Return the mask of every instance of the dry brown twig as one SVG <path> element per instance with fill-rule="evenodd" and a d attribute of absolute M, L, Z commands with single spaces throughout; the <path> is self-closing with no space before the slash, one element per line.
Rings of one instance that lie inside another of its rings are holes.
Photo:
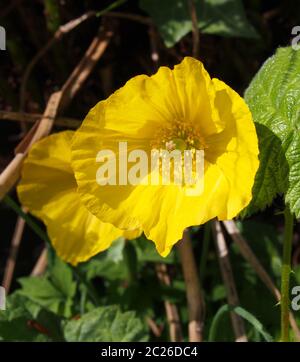
<path fill-rule="evenodd" d="M 179 315 L 176 305 L 166 300 L 165 299 L 164 305 L 165 303 L 165 307 L 167 318 L 167 319 L 169 326 L 170 336 L 170 340 L 173 342 L 182 342 L 183 340 L 182 332 Z M 169 275 L 168 272 L 166 264 L 159 263 L 161 264 L 156 264 L 156 271 L 158 278 L 161 282 L 163 284 L 169 286 L 171 285 L 171 280 Z"/>
<path fill-rule="evenodd" d="M 25 137 L 21 144 L 15 157 L 4 171 L 0 174 L 0 200 L 6 195 L 19 179 L 22 165 L 28 151 L 32 144 L 40 139 L 50 133 L 58 108 L 61 97 L 61 92 L 57 92 L 52 94 L 47 105 L 44 115 L 40 122 L 36 124 L 38 126 L 33 126 L 34 132 L 29 132 L 30 136 L 29 140 Z M 24 221 L 18 218 L 13 238 L 11 244 L 11 246 L 5 269 L 5 281 L 7 290 L 9 291 L 15 267 L 17 254 L 21 241 L 25 225 Z"/>
<path fill-rule="evenodd" d="M 21 151 L 17 152 L 14 158 L 0 175 L 0 200 L 9 192 L 16 183 L 20 176 L 21 168 L 23 162 L 29 149 L 32 144 L 48 134 L 52 128 L 53 122 L 57 113 L 58 107 L 61 97 L 61 92 L 57 92 L 52 94 L 50 98 L 43 116 L 30 140 L 27 148 Z"/>
<path fill-rule="evenodd" d="M 59 92 L 53 93 L 50 97 L 45 111 L 43 115 L 33 115 L 33 121 L 37 121 L 25 138 L 17 148 L 16 156 L 0 175 L 0 200 L 7 194 L 16 183 L 19 177 L 22 164 L 31 145 L 43 137 L 50 133 L 59 111 L 65 108 L 78 91 L 93 69 L 97 62 L 104 52 L 113 34 L 111 30 L 105 31 L 101 30 L 93 40 L 85 55 L 80 62 Z M 96 12 L 91 11 L 60 27 L 53 37 L 36 55 L 29 64 L 25 71 L 21 84 L 20 99 L 20 109 L 24 110 L 27 85 L 30 75 L 38 61 L 46 54 L 48 50 L 64 36 L 86 20 L 96 15 Z M 18 218 L 14 236 L 12 240 L 11 249 L 6 268 L 5 284 L 9 290 L 15 266 L 17 253 L 21 240 L 25 224 L 24 221 Z M 141 16 L 136 16 L 131 14 L 113 13 L 108 13 L 106 17 L 113 17 L 124 18 L 140 22 L 149 25 L 153 23 L 150 20 Z M 31 117 L 26 114 L 13 112 L 10 112 L 14 114 L 2 111 L 0 118 L 10 120 L 14 117 L 23 122 Z M 73 128 L 77 128 L 81 122 L 74 120 L 65 118 L 61 118 L 56 121 L 57 125 Z M 36 264 L 40 266 L 39 261 L 44 260 L 44 251 Z"/>
<path fill-rule="evenodd" d="M 49 50 L 55 44 L 66 34 L 73 30 L 83 22 L 97 14 L 93 11 L 90 11 L 75 19 L 74 19 L 67 23 L 59 27 L 59 28 L 51 39 L 45 45 L 34 57 L 28 65 L 26 69 L 22 78 L 20 90 L 20 110 L 24 112 L 25 106 L 26 92 L 28 80 L 35 66 L 38 62 Z"/>
<path fill-rule="evenodd" d="M 17 149 L 15 157 L 0 175 L 0 200 L 9 192 L 19 179 L 23 162 L 32 144 L 39 140 L 50 133 L 54 122 L 59 112 L 66 108 L 66 107 L 78 91 L 93 69 L 95 65 L 104 52 L 112 36 L 112 30 L 102 27 L 83 57 L 63 86 L 60 91 L 53 93 L 50 97 L 43 115 L 40 121 L 36 123 L 22 141 Z M 12 250 L 10 254 L 16 256 L 16 241 L 20 244 L 22 234 L 20 226 L 16 230 L 15 235 L 17 235 L 18 239 L 14 237 L 12 241 Z M 15 263 L 8 258 L 7 267 L 12 276 Z"/>
<path fill-rule="evenodd" d="M 189 0 L 189 6 L 190 14 L 192 22 L 192 26 L 193 46 L 193 56 L 198 59 L 199 55 L 200 41 L 200 37 L 198 25 L 197 11 L 195 1 L 193 0 Z"/>
<path fill-rule="evenodd" d="M 153 25 L 151 18 L 139 15 L 129 13 L 113 12 L 109 12 L 103 15 L 105 17 L 110 17 L 124 19 L 131 20 L 146 25 Z"/>
<path fill-rule="evenodd" d="M 62 88 L 62 94 L 63 92 L 60 108 L 65 109 L 69 104 L 79 90 L 82 86 L 85 81 L 94 68 L 100 58 L 103 54 L 107 47 L 113 35 L 113 31 L 108 27 L 105 29 L 101 27 L 96 37 L 94 38 L 81 61 L 74 70 Z"/>
<path fill-rule="evenodd" d="M 224 284 L 226 289 L 227 295 L 228 304 L 231 306 L 239 306 L 239 300 L 234 280 L 231 264 L 229 259 L 228 250 L 224 236 L 222 231 L 220 221 L 215 220 L 212 225 L 213 231 L 220 268 Z M 246 334 L 243 320 L 240 316 L 233 312 L 230 313 L 233 328 L 236 339 L 236 342 L 247 342 L 247 338 Z"/>
<path fill-rule="evenodd" d="M 267 287 L 275 297 L 276 301 L 280 302 L 281 297 L 281 293 L 275 285 L 271 278 L 266 271 L 252 250 L 244 237 L 242 236 L 237 227 L 235 221 L 230 220 L 228 221 L 223 221 L 226 230 L 232 239 L 237 245 L 242 255 L 249 263 L 253 268 L 262 281 Z M 289 317 L 291 326 L 293 330 L 298 341 L 300 341 L 300 332 L 293 314 L 290 311 Z"/>
<path fill-rule="evenodd" d="M 35 125 L 17 149 L 16 155 L 0 176 L 0 200 L 6 195 L 15 184 L 20 176 L 21 166 L 31 145 L 40 139 L 50 133 L 51 129 L 59 111 L 66 107 L 78 91 L 105 50 L 112 36 L 112 30 L 105 33 L 101 30 L 98 35 L 94 39 L 81 61 L 72 73 L 60 91 L 52 94 L 49 100 L 45 111 L 43 115 L 33 115 L 33 122 L 36 121 Z M 20 109 L 24 110 L 27 85 L 31 73 L 38 62 L 47 52 L 56 43 L 66 34 L 73 30 L 83 22 L 96 15 L 96 11 L 90 11 L 60 27 L 49 42 L 39 51 L 26 68 L 21 84 L 20 99 Z M 18 218 L 14 237 L 13 237 L 11 250 L 7 265 L 6 283 L 9 288 L 14 269 L 17 252 L 22 236 L 25 224 Z M 146 25 L 151 25 L 152 21 L 148 18 L 137 15 L 116 12 L 105 14 L 108 17 L 112 17 L 123 18 L 139 22 Z M 1 111 L 0 118 L 12 120 L 13 117 L 22 122 L 27 121 L 28 123 L 32 116 L 25 113 L 7 112 Z M 81 122 L 76 120 L 64 118 L 59 118 L 56 122 L 57 125 L 70 128 L 77 128 Z M 44 252 L 41 257 L 44 261 Z"/>
<path fill-rule="evenodd" d="M 148 326 L 152 332 L 155 337 L 159 338 L 161 336 L 162 332 L 162 328 L 160 328 L 157 324 L 152 318 L 146 317 L 146 322 Z"/>
<path fill-rule="evenodd" d="M 16 225 L 12 239 L 8 257 L 4 273 L 2 284 L 6 291 L 8 294 L 10 289 L 15 267 L 17 256 L 25 225 L 25 221 L 22 217 L 18 217 Z"/>
<path fill-rule="evenodd" d="M 20 99 L 20 110 L 24 112 L 25 106 L 26 92 L 28 80 L 35 66 L 38 62 L 52 47 L 54 45 L 63 38 L 63 36 L 70 32 L 87 20 L 97 15 L 97 11 L 89 11 L 81 16 L 59 27 L 52 38 L 46 44 L 36 55 L 32 60 L 27 67 L 25 71 L 21 82 Z M 145 25 L 153 25 L 153 24 L 150 18 L 138 15 L 127 13 L 109 12 L 103 15 L 103 17 L 111 17 L 132 20 L 141 23 Z"/>
<path fill-rule="evenodd" d="M 19 122 L 34 123 L 42 118 L 43 115 L 39 113 L 28 113 L 20 112 L 4 111 L 0 110 L 0 120 L 14 121 Z M 75 129 L 79 127 L 81 123 L 81 121 L 77 119 L 66 117 L 57 117 L 54 122 L 55 126 L 63 127 L 68 128 Z"/>
<path fill-rule="evenodd" d="M 46 269 L 48 263 L 47 254 L 47 249 L 48 248 L 44 247 L 33 269 L 32 268 L 31 276 L 39 276 L 43 275 Z"/>
<path fill-rule="evenodd" d="M 148 30 L 150 42 L 151 50 L 151 58 L 154 64 L 154 67 L 157 68 L 159 64 L 159 60 L 158 45 L 156 29 L 155 30 L 154 26 L 149 26 L 149 30 Z"/>
<path fill-rule="evenodd" d="M 189 342 L 201 342 L 203 338 L 204 303 L 201 290 L 199 277 L 193 252 L 192 244 L 190 238 L 188 229 L 186 229 L 183 234 L 183 238 L 178 244 L 178 249 L 181 261 L 184 278 L 186 286 L 187 300 L 188 304 L 189 322 Z"/>
<path fill-rule="evenodd" d="M 14 158 L 0 176 L 0 201 L 5 195 L 15 184 L 19 177 L 22 163 L 29 149 L 32 144 L 48 134 L 51 130 L 54 120 L 57 116 L 68 104 L 75 95 L 89 75 L 98 60 L 104 52 L 112 36 L 112 30 L 102 29 L 100 32 L 92 42 L 85 55 L 76 67 L 59 92 L 56 92 L 51 95 L 42 118 L 39 123 L 36 130 L 32 136 L 28 146 L 21 152 L 19 151 Z"/>

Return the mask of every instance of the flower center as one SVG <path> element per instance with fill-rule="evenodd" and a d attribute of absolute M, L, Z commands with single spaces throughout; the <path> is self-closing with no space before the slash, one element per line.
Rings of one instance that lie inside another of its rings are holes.
<path fill-rule="evenodd" d="M 166 142 L 165 146 L 166 148 L 166 150 L 171 151 L 176 149 L 182 151 L 186 150 L 187 148 L 186 142 L 182 139 L 178 138 L 175 138 L 170 141 Z"/>
<path fill-rule="evenodd" d="M 178 150 L 182 151 L 187 150 L 202 150 L 206 148 L 206 146 L 203 138 L 193 125 L 187 122 L 179 121 L 175 121 L 170 125 L 158 131 L 155 135 L 154 139 L 151 143 L 152 149 L 164 149 L 169 151 Z"/>
<path fill-rule="evenodd" d="M 162 180 L 162 184 L 169 184 L 164 181 L 165 180 L 172 184 L 180 185 L 190 192 L 199 191 L 203 184 L 200 182 L 203 177 L 205 165 L 204 158 L 204 151 L 207 147 L 203 137 L 192 123 L 181 121 L 176 121 L 156 131 L 154 139 L 153 139 L 150 144 L 152 151 L 159 151 L 158 171 Z M 174 151 L 181 151 L 179 152 L 173 152 Z"/>

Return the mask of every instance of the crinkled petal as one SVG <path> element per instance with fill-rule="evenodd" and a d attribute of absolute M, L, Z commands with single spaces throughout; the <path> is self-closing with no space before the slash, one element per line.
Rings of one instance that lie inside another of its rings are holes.
<path fill-rule="evenodd" d="M 134 78 L 107 100 L 98 104 L 89 114 L 75 135 L 72 144 L 72 163 L 81 199 L 90 211 L 106 222 L 110 222 L 120 228 L 134 229 L 141 226 L 148 238 L 154 241 L 160 254 L 166 256 L 174 245 L 182 236 L 183 230 L 188 226 L 202 224 L 213 218 L 229 219 L 237 215 L 251 201 L 251 192 L 258 165 L 258 143 L 254 125 L 249 109 L 241 97 L 221 81 L 210 79 L 201 62 L 191 58 L 186 58 L 173 70 L 163 67 L 152 77 L 141 76 Z M 126 140 L 130 150 L 135 148 L 142 149 L 149 155 L 149 139 L 155 136 L 156 130 L 179 119 L 197 129 L 204 138 L 205 144 L 204 155 L 205 159 L 204 188 L 200 195 L 188 196 L 184 187 L 173 185 L 164 186 L 142 185 L 111 185 L 99 186 L 96 181 L 97 168 L 96 155 L 102 148 L 114 150 L 118 158 L 117 141 Z"/>
<path fill-rule="evenodd" d="M 88 211 L 81 201 L 77 192 L 77 185 L 70 164 L 70 144 L 74 132 L 67 131 L 52 135 L 35 144 L 32 148 L 24 164 L 21 181 L 18 187 L 18 195 L 21 202 L 33 214 L 44 221 L 51 241 L 57 253 L 62 259 L 75 265 L 108 248 L 115 239 L 124 235 L 124 232 L 110 224 L 102 222 Z M 126 236 L 129 238 L 138 236 L 139 232 L 133 231 Z"/>

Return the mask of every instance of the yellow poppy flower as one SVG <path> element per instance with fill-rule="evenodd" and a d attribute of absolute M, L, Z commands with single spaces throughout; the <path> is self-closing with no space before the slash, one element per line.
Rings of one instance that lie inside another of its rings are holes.
<path fill-rule="evenodd" d="M 157 250 L 162 256 L 166 256 L 177 241 L 181 239 L 183 231 L 186 227 L 202 224 L 215 217 L 221 220 L 234 218 L 250 201 L 252 196 L 251 192 L 258 165 L 258 142 L 255 127 L 249 110 L 243 99 L 227 85 L 218 79 L 211 79 L 202 63 L 188 56 L 172 70 L 163 66 L 152 76 L 141 75 L 134 77 L 107 99 L 98 103 L 88 114 L 72 141 L 72 163 L 81 199 L 89 210 L 99 218 L 120 228 L 134 229 L 141 226 L 147 238 L 155 242 Z M 119 142 L 127 142 L 128 151 L 143 150 L 149 155 L 153 149 L 186 149 L 204 151 L 204 168 L 203 191 L 199 194 L 187 194 L 185 185 L 178 185 L 173 182 L 168 185 L 136 184 L 123 184 L 118 167 L 113 178 L 120 180 L 115 184 L 100 185 L 95 179 L 99 168 L 97 156 L 102 149 L 111 150 L 118 155 L 119 163 L 124 162 L 124 154 L 120 154 Z"/>
<path fill-rule="evenodd" d="M 64 131 L 45 138 L 33 145 L 23 167 L 21 181 L 17 189 L 19 198 L 22 205 L 28 208 L 31 213 L 42 220 L 45 224 L 51 241 L 58 255 L 64 260 L 74 265 L 87 260 L 96 254 L 108 248 L 115 239 L 122 236 L 130 238 L 138 237 L 140 231 L 124 232 L 108 223 L 102 222 L 88 211 L 82 203 L 78 194 L 76 181 L 71 166 L 71 141 L 74 131 Z"/>

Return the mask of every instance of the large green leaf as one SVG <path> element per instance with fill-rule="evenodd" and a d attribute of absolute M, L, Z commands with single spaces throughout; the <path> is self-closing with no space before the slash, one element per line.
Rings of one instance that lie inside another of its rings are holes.
<path fill-rule="evenodd" d="M 25 296 L 29 299 L 43 307 L 55 313 L 68 317 L 71 315 L 71 305 L 72 301 L 68 298 L 67 299 L 64 293 L 53 285 L 49 280 L 44 277 L 27 277 L 19 279 L 19 281 L 22 287 L 19 293 Z"/>
<path fill-rule="evenodd" d="M 50 340 L 59 341 L 64 340 L 61 331 L 61 318 L 54 314 L 48 311 L 43 309 L 38 305 L 28 299 L 17 291 L 7 297 L 7 310 L 0 312 L 0 340 L 7 341 L 46 341 Z"/>
<path fill-rule="evenodd" d="M 75 341 L 86 342 L 134 342 L 145 341 L 149 338 L 141 320 L 137 318 L 134 312 L 121 312 L 117 306 L 108 306 L 106 307 L 100 307 L 84 315 L 78 320 L 72 320 L 65 323 L 64 333 L 66 341 L 75 342 Z"/>
<path fill-rule="evenodd" d="M 267 206 L 277 194 L 284 193 L 286 202 L 290 204 L 291 210 L 300 218 L 300 134 L 299 130 L 300 124 L 300 53 L 290 47 L 278 49 L 275 55 L 266 61 L 252 81 L 245 94 L 245 99 L 250 108 L 258 131 L 260 152 L 260 165 L 253 190 L 253 199 L 245 214 L 250 214 Z"/>
<path fill-rule="evenodd" d="M 39 333 L 38 331 L 34 329 L 29 327 L 29 320 L 24 317 L 18 317 L 20 318 L 15 318 L 11 320 L 5 320 L 2 318 L 0 318 L 0 341 L 29 342 L 41 342 L 50 341 L 47 335 Z"/>
<path fill-rule="evenodd" d="M 24 298 L 18 295 L 13 295 L 8 298 L 7 303 L 7 311 L 0 311 L 0 340 L 5 341 L 34 341 L 41 337 L 43 340 L 44 336 L 40 336 L 40 335 L 37 331 L 29 327 L 28 322 L 32 317 L 28 310 L 26 308 L 24 304 Z"/>
<path fill-rule="evenodd" d="M 57 258 L 56 258 L 52 267 L 50 277 L 28 277 L 20 278 L 19 281 L 22 287 L 19 291 L 20 294 L 25 296 L 29 299 L 47 310 L 65 317 L 70 317 L 72 313 L 73 298 L 76 291 L 76 284 L 73 280 L 72 272 L 69 266 Z"/>
<path fill-rule="evenodd" d="M 254 38 L 258 36 L 255 30 L 247 20 L 241 0 L 195 0 L 198 18 L 198 24 L 200 32 L 225 36 L 250 38 Z M 187 0 L 140 0 L 140 5 L 142 9 L 149 13 L 159 30 L 167 47 L 171 47 L 183 37 L 192 30 L 192 23 Z"/>

